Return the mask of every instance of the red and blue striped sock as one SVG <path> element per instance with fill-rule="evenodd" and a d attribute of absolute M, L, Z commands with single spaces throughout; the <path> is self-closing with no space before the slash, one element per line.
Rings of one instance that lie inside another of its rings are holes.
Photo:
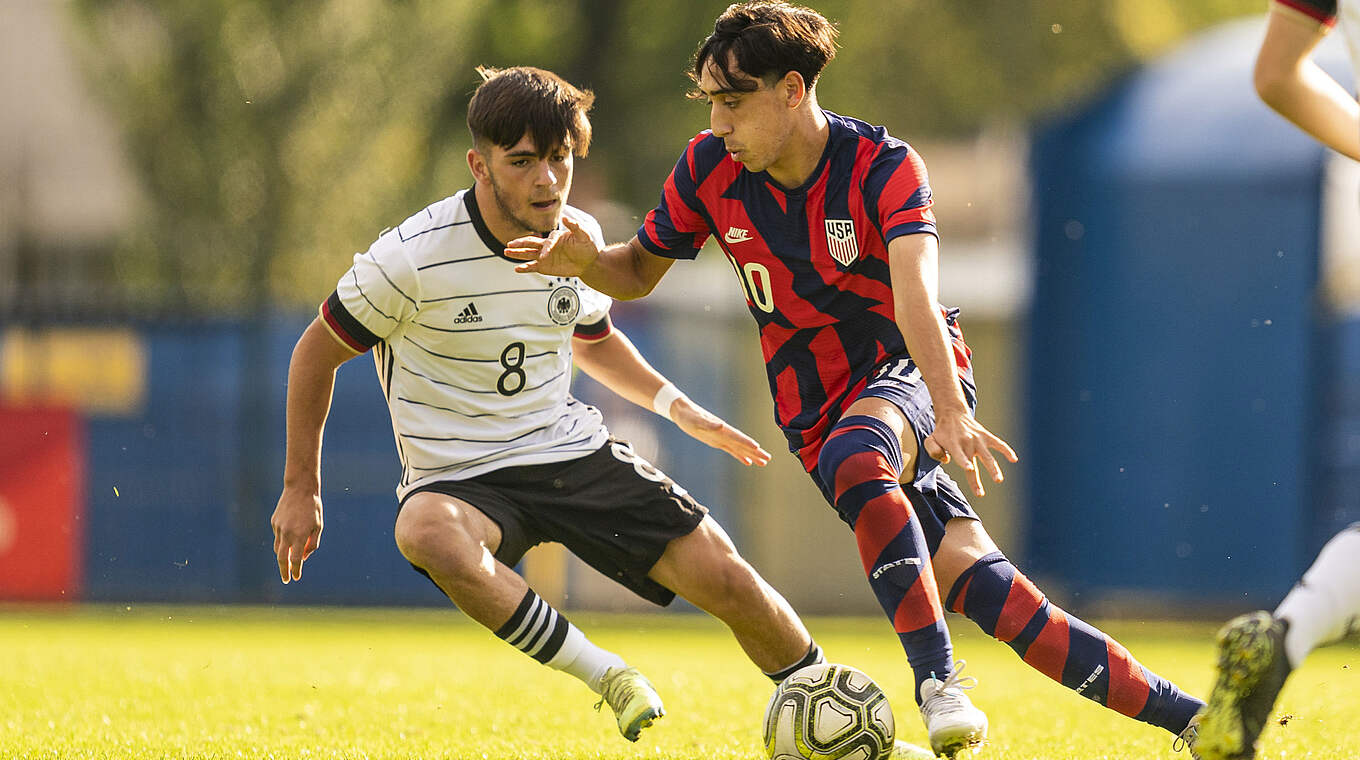
<path fill-rule="evenodd" d="M 838 510 L 853 527 L 866 577 L 879 602 L 898 635 L 914 675 L 918 702 L 921 683 L 932 676 L 944 680 L 952 671 L 952 648 L 939 594 L 930 563 L 930 555 L 926 539 L 898 479 L 902 468 L 900 443 L 888 425 L 873 417 L 855 416 L 841 420 L 826 439 L 819 456 L 818 471 Z"/>
<path fill-rule="evenodd" d="M 966 615 L 987 633 L 1010 646 L 1029 665 L 1081 695 L 1122 714 L 1179 734 L 1205 703 L 1182 692 L 1176 685 L 1144 668 L 1119 642 L 1053 604 L 999 551 L 983 556 L 957 579 L 947 599 L 948 609 Z"/>

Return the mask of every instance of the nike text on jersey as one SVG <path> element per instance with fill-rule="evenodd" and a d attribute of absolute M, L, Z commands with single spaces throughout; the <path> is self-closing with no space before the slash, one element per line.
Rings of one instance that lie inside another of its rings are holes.
<path fill-rule="evenodd" d="M 724 237 L 725 241 L 732 244 L 744 242 L 751 239 L 752 235 L 750 231 L 746 229 L 734 226 L 729 228 Z"/>

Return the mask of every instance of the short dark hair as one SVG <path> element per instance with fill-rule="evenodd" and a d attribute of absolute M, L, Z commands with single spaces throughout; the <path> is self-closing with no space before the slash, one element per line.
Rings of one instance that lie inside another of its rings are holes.
<path fill-rule="evenodd" d="M 730 5 L 716 20 L 713 32 L 696 51 L 689 76 L 697 83 L 705 66 L 711 61 L 725 80 L 724 86 L 737 91 L 749 91 L 757 88 L 759 83 L 734 78 L 732 66 L 749 76 L 770 84 L 790 71 L 797 71 L 810 89 L 824 67 L 835 55 L 837 28 L 817 11 L 780 0 L 754 0 Z"/>
<path fill-rule="evenodd" d="M 489 143 L 508 149 L 529 134 L 540 157 L 545 157 L 559 145 L 568 145 L 575 155 L 587 156 L 592 132 L 587 114 L 594 102 L 594 93 L 577 88 L 552 72 L 533 67 L 521 66 L 503 69 L 479 66 L 475 69 L 483 80 L 469 102 L 467 122 L 475 144 L 481 150 Z"/>

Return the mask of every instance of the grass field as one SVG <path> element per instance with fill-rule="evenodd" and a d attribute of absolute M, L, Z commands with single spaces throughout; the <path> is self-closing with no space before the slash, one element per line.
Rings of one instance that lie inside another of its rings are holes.
<path fill-rule="evenodd" d="M 594 696 L 576 680 L 541 667 L 451 610 L 280 609 L 122 606 L 118 607 L 0 608 L 0 758 L 654 758 L 661 759 L 760 758 L 759 723 L 771 686 L 744 658 L 724 628 L 705 616 L 680 614 L 634 617 L 574 615 L 588 634 L 648 673 L 666 700 L 668 713 L 634 745 L 619 738 L 608 710 L 593 712 Z M 1070 693 L 1024 666 L 1010 650 L 957 619 L 956 652 L 981 683 L 972 695 L 992 720 L 992 741 L 976 757 L 997 760 L 1053 758 L 1130 759 L 1173 757 L 1170 734 L 1123 718 Z M 1359 758 L 1360 746 L 1360 648 L 1347 645 L 1321 650 L 1292 678 L 1278 708 L 1294 717 L 1267 730 L 1262 758 Z M 896 708 L 900 738 L 920 744 L 926 742 L 895 635 L 879 620 L 813 619 L 808 623 L 832 659 L 859 666 L 881 683 Z M 1153 669 L 1200 694 L 1209 684 L 1212 626 L 1105 621 L 1104 626 Z"/>

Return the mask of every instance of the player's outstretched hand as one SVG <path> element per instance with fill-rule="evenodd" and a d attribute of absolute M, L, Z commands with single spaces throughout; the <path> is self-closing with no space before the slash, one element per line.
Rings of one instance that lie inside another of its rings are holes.
<path fill-rule="evenodd" d="M 322 505 L 319 494 L 285 489 L 270 520 L 274 535 L 274 546 L 282 582 L 286 585 L 290 580 L 300 580 L 303 563 L 319 545 L 319 538 L 323 528 Z"/>
<path fill-rule="evenodd" d="M 546 237 L 528 236 L 517 238 L 509 242 L 504 250 L 507 257 L 525 262 L 515 267 L 515 271 L 521 273 L 535 272 L 547 275 L 562 276 L 579 276 L 594 262 L 600 252 L 591 236 L 573 221 L 564 217 L 562 221 L 566 229 L 555 230 Z"/>
<path fill-rule="evenodd" d="M 724 451 L 745 465 L 766 466 L 772 455 L 753 439 L 686 397 L 681 397 L 671 405 L 671 417 L 682 430 L 696 439 L 714 448 Z"/>
<path fill-rule="evenodd" d="M 943 463 L 956 462 L 964 471 L 975 494 L 981 496 L 985 494 L 978 466 L 979 460 L 994 482 L 1003 482 L 1004 475 L 991 450 L 1001 453 L 1013 464 L 1019 460 L 1012 448 L 1003 440 L 989 431 L 968 413 L 938 415 L 936 429 L 925 440 L 925 453 Z"/>

